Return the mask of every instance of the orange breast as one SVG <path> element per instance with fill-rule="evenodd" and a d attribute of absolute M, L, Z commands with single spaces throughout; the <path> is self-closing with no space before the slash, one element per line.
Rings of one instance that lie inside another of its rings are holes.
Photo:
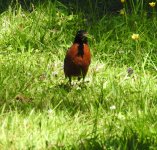
<path fill-rule="evenodd" d="M 64 70 L 65 76 L 71 77 L 72 76 L 81 76 L 81 75 L 85 76 L 88 70 L 89 64 L 90 66 L 91 58 L 90 50 L 87 44 L 83 44 L 83 52 L 81 56 L 79 53 L 79 44 L 73 44 L 69 50 L 67 52 L 64 62 Z"/>

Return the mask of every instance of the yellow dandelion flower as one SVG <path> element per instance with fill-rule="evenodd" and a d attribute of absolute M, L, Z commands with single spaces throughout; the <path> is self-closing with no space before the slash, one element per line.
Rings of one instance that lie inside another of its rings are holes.
<path fill-rule="evenodd" d="M 125 15 L 125 9 L 124 8 L 119 11 L 119 12 L 121 15 Z"/>
<path fill-rule="evenodd" d="M 121 3 L 124 3 L 125 1 L 126 0 L 121 0 Z"/>
<path fill-rule="evenodd" d="M 156 3 L 157 2 L 152 2 L 148 4 L 152 7 L 155 7 Z"/>
<path fill-rule="evenodd" d="M 139 38 L 139 34 L 134 34 L 131 36 L 133 40 L 138 40 Z"/>

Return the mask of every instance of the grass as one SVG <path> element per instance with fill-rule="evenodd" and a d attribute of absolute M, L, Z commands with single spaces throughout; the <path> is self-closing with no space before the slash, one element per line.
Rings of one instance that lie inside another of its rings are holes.
<path fill-rule="evenodd" d="M 157 22 L 155 12 L 148 18 L 145 10 L 138 16 L 137 8 L 144 8 L 140 5 L 147 5 L 139 2 L 136 9 L 136 13 L 130 14 L 126 7 L 126 15 L 115 14 L 115 15 L 108 14 L 95 21 L 96 16 L 92 16 L 94 21 L 87 19 L 85 14 L 80 12 L 74 13 L 70 12 L 68 7 L 56 1 L 34 5 L 31 12 L 22 9 L 20 5 L 11 6 L 4 12 L 0 14 L 0 86 L 1 84 L 0 93 L 0 130 L 1 134 L 0 139 L 0 149 L 156 149 L 157 145 L 157 109 L 157 78 L 156 73 L 157 69 L 156 40 L 156 26 Z M 77 30 L 82 28 L 87 29 L 89 33 L 92 37 L 89 41 L 92 55 L 92 62 L 86 78 L 86 82 L 84 85 L 73 79 L 73 86 L 68 85 L 63 72 L 63 62 L 66 51 L 70 46 Z M 133 33 L 139 34 L 139 40 L 133 40 L 131 37 Z"/>

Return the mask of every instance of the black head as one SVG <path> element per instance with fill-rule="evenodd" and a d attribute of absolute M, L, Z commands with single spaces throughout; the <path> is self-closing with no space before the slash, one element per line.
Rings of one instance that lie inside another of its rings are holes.
<path fill-rule="evenodd" d="M 87 42 L 87 32 L 84 30 L 79 30 L 76 35 L 75 38 L 74 43 L 76 43 L 83 44 L 83 43 L 87 44 L 88 40 Z"/>

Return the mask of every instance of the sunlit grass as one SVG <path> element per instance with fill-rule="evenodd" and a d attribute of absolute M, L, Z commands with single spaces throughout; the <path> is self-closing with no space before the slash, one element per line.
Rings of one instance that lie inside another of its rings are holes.
<path fill-rule="evenodd" d="M 154 32 L 156 25 L 155 14 L 153 17 L 141 19 L 135 15 L 129 15 L 127 10 L 125 16 L 119 14 L 114 16 L 107 15 L 89 25 L 88 19 L 81 13 L 75 14 L 68 12 L 68 8 L 59 2 L 51 3 L 46 4 L 35 5 L 32 12 L 25 11 L 18 4 L 13 10 L 10 6 L 7 11 L 3 12 L 0 16 L 0 97 L 0 119 L 0 134 L 0 149 L 129 149 L 155 149 L 157 145 L 157 119 L 157 78 L 156 33 Z M 63 69 L 64 58 L 66 51 L 72 44 L 76 31 L 82 28 L 87 29 L 92 38 L 88 40 L 92 55 L 92 62 L 85 80 L 85 85 L 73 78 L 72 86 L 69 86 L 68 81 L 64 76 Z M 136 6 L 142 8 L 142 0 L 140 4 Z M 97 17 L 93 15 L 93 20 Z"/>

